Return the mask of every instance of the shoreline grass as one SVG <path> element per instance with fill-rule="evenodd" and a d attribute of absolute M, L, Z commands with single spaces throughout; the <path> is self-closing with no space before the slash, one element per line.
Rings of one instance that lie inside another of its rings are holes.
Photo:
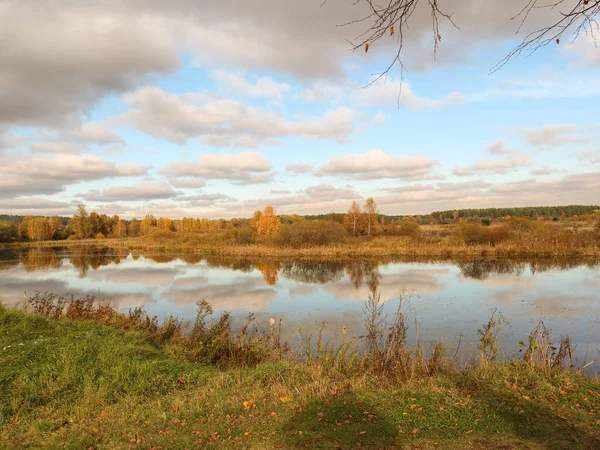
<path fill-rule="evenodd" d="M 178 319 L 170 318 L 161 324 L 139 310 L 121 314 L 87 297 L 79 299 L 40 295 L 29 304 L 29 312 L 0 307 L 0 448 L 166 449 L 175 448 L 405 448 L 409 449 L 470 448 L 590 449 L 600 447 L 600 380 L 569 367 L 567 351 L 552 351 L 540 326 L 532 332 L 527 358 L 517 361 L 496 361 L 493 341 L 501 321 L 497 315 L 481 328 L 480 362 L 459 367 L 442 349 L 410 349 L 403 339 L 406 324 L 401 310 L 384 326 L 378 325 L 376 294 L 372 294 L 370 323 L 374 324 L 370 339 L 374 347 L 351 362 L 353 352 L 316 344 L 313 358 L 293 358 L 278 337 L 278 322 L 262 332 L 249 327 L 234 335 L 229 331 L 226 315 L 208 321 L 209 305 L 201 304 L 193 332 L 183 335 Z"/>
<path fill-rule="evenodd" d="M 406 256 L 411 257 L 463 258 L 482 257 L 513 258 L 600 257 L 600 243 L 586 246 L 576 246 L 558 241 L 551 244 L 546 243 L 542 246 L 524 242 L 506 242 L 493 245 L 469 245 L 458 242 L 444 242 L 432 243 L 415 242 L 410 239 L 398 237 L 377 237 L 367 240 L 363 239 L 340 244 L 296 248 L 262 244 L 196 244 L 169 238 L 152 241 L 140 236 L 140 238 L 106 239 L 98 240 L 92 239 L 78 240 L 26 242 L 3 244 L 0 248 L 67 247 L 97 246 L 132 251 L 152 251 L 164 253 L 179 253 L 241 257 L 398 257 Z"/>

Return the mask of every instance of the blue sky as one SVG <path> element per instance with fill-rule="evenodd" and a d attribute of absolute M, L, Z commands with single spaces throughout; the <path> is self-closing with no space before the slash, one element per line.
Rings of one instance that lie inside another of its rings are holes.
<path fill-rule="evenodd" d="M 494 73 L 489 70 L 519 42 L 511 12 L 520 10 L 518 0 L 492 6 L 481 0 L 446 2 L 461 30 L 442 23 L 443 40 L 434 62 L 430 40 L 431 28 L 424 11 L 417 11 L 402 54 L 406 68 L 402 83 L 396 67 L 387 77 L 364 89 L 375 73 L 385 68 L 393 56 L 395 40 L 373 42 L 369 53 L 351 51 L 348 42 L 360 28 L 336 26 L 364 13 L 361 4 L 337 0 L 329 3 L 255 0 L 244 3 L 175 0 L 169 9 L 160 2 L 66 1 L 61 3 L 0 0 L 2 22 L 9 24 L 0 31 L 0 201 L 0 212 L 20 214 L 71 215 L 79 202 L 99 212 L 126 216 L 217 217 L 246 216 L 270 203 L 281 213 L 343 212 L 351 202 L 373 196 L 384 214 L 420 214 L 442 209 L 600 202 L 600 150 L 598 146 L 597 99 L 600 92 L 600 53 L 590 34 L 544 47 L 530 57 L 517 57 Z M 526 24 L 533 29 L 552 20 L 554 12 L 541 11 Z"/>

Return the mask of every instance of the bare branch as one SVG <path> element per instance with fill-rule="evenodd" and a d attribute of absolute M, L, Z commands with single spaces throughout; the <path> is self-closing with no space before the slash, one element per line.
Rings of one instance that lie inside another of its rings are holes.
<path fill-rule="evenodd" d="M 354 0 L 353 5 L 361 3 L 368 5 L 368 13 L 362 17 L 340 26 L 347 26 L 353 24 L 370 22 L 370 26 L 352 40 L 351 45 L 353 50 L 371 47 L 378 41 L 388 35 L 396 38 L 397 46 L 391 62 L 383 72 L 374 74 L 374 78 L 365 87 L 371 85 L 387 75 L 394 66 L 399 65 L 402 76 L 406 68 L 401 60 L 405 37 L 412 16 L 420 4 L 427 5 L 431 11 L 433 42 L 433 56 L 435 61 L 441 40 L 441 22 L 447 22 L 455 28 L 459 29 L 451 15 L 442 10 L 438 4 L 444 0 L 378 0 Z M 522 42 L 500 61 L 490 69 L 490 73 L 495 72 L 505 65 L 509 60 L 525 51 L 531 54 L 551 43 L 559 43 L 564 34 L 572 33 L 575 40 L 582 32 L 592 36 L 595 42 L 595 32 L 600 31 L 599 23 L 596 19 L 600 14 L 600 0 L 577 0 L 576 4 L 565 12 L 559 11 L 560 17 L 555 22 L 526 35 Z M 548 3 L 544 3 L 540 0 L 523 0 L 526 5 L 510 20 L 518 20 L 516 35 L 522 30 L 528 20 L 536 11 L 544 9 L 559 9 L 572 1 L 564 0 L 552 0 Z"/>

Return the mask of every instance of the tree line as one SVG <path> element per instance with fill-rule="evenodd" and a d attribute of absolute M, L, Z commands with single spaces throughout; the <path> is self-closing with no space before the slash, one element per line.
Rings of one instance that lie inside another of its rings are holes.
<path fill-rule="evenodd" d="M 59 240 L 68 239 L 94 239 L 148 236 L 155 232 L 185 233 L 198 234 L 206 233 L 219 234 L 222 239 L 244 244 L 267 240 L 303 244 L 324 245 L 348 236 L 355 237 L 381 235 L 414 235 L 418 233 L 421 225 L 494 220 L 516 218 L 540 218 L 548 220 L 561 220 L 565 218 L 583 218 L 600 215 L 600 206 L 590 205 L 579 205 L 509 208 L 492 208 L 437 211 L 426 215 L 409 216 L 380 214 L 374 198 L 369 198 L 361 205 L 354 200 L 346 212 L 317 215 L 277 215 L 272 205 L 255 212 L 251 218 L 216 219 L 194 218 L 171 219 L 164 217 L 158 218 L 150 214 L 141 219 L 123 219 L 116 215 L 110 216 L 87 211 L 85 205 L 79 205 L 73 217 L 0 216 L 0 242 Z"/>

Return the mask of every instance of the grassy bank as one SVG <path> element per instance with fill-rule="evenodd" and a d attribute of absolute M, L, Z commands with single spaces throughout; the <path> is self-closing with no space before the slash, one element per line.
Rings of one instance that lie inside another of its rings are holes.
<path fill-rule="evenodd" d="M 248 257 L 266 256 L 271 257 L 409 257 L 473 258 L 478 257 L 525 258 L 576 257 L 600 257 L 600 239 L 596 242 L 561 241 L 549 239 L 541 243 L 524 236 L 518 240 L 499 243 L 494 245 L 484 244 L 468 244 L 454 239 L 443 239 L 417 240 L 405 237 L 384 236 L 367 239 L 348 239 L 342 243 L 323 246 L 291 247 L 262 244 L 240 244 L 193 239 L 183 236 L 166 234 L 162 236 L 116 239 L 101 239 L 29 242 L 13 244 L 4 244 L 4 248 L 17 247 L 42 247 L 61 246 L 76 247 L 93 245 L 131 250 L 171 253 L 182 253 Z"/>
<path fill-rule="evenodd" d="M 85 302 L 45 297 L 34 302 L 31 312 L 0 309 L 0 448 L 146 449 L 195 448 L 472 448 L 588 449 L 600 447 L 600 381 L 559 365 L 540 362 L 543 352 L 519 362 L 496 362 L 493 357 L 494 319 L 481 329 L 483 349 L 479 363 L 461 369 L 435 348 L 418 359 L 414 353 L 395 353 L 387 371 L 383 363 L 392 349 L 385 343 L 372 348 L 369 353 L 357 356 L 347 350 L 318 345 L 313 358 L 294 358 L 277 338 L 277 324 L 265 333 L 242 332 L 233 337 L 224 318 L 205 323 L 202 311 L 191 335 L 182 335 L 175 319 L 160 324 L 138 312 L 123 314 Z M 397 319 L 382 337 L 388 343 Z M 538 344 L 544 335 L 533 335 Z"/>

